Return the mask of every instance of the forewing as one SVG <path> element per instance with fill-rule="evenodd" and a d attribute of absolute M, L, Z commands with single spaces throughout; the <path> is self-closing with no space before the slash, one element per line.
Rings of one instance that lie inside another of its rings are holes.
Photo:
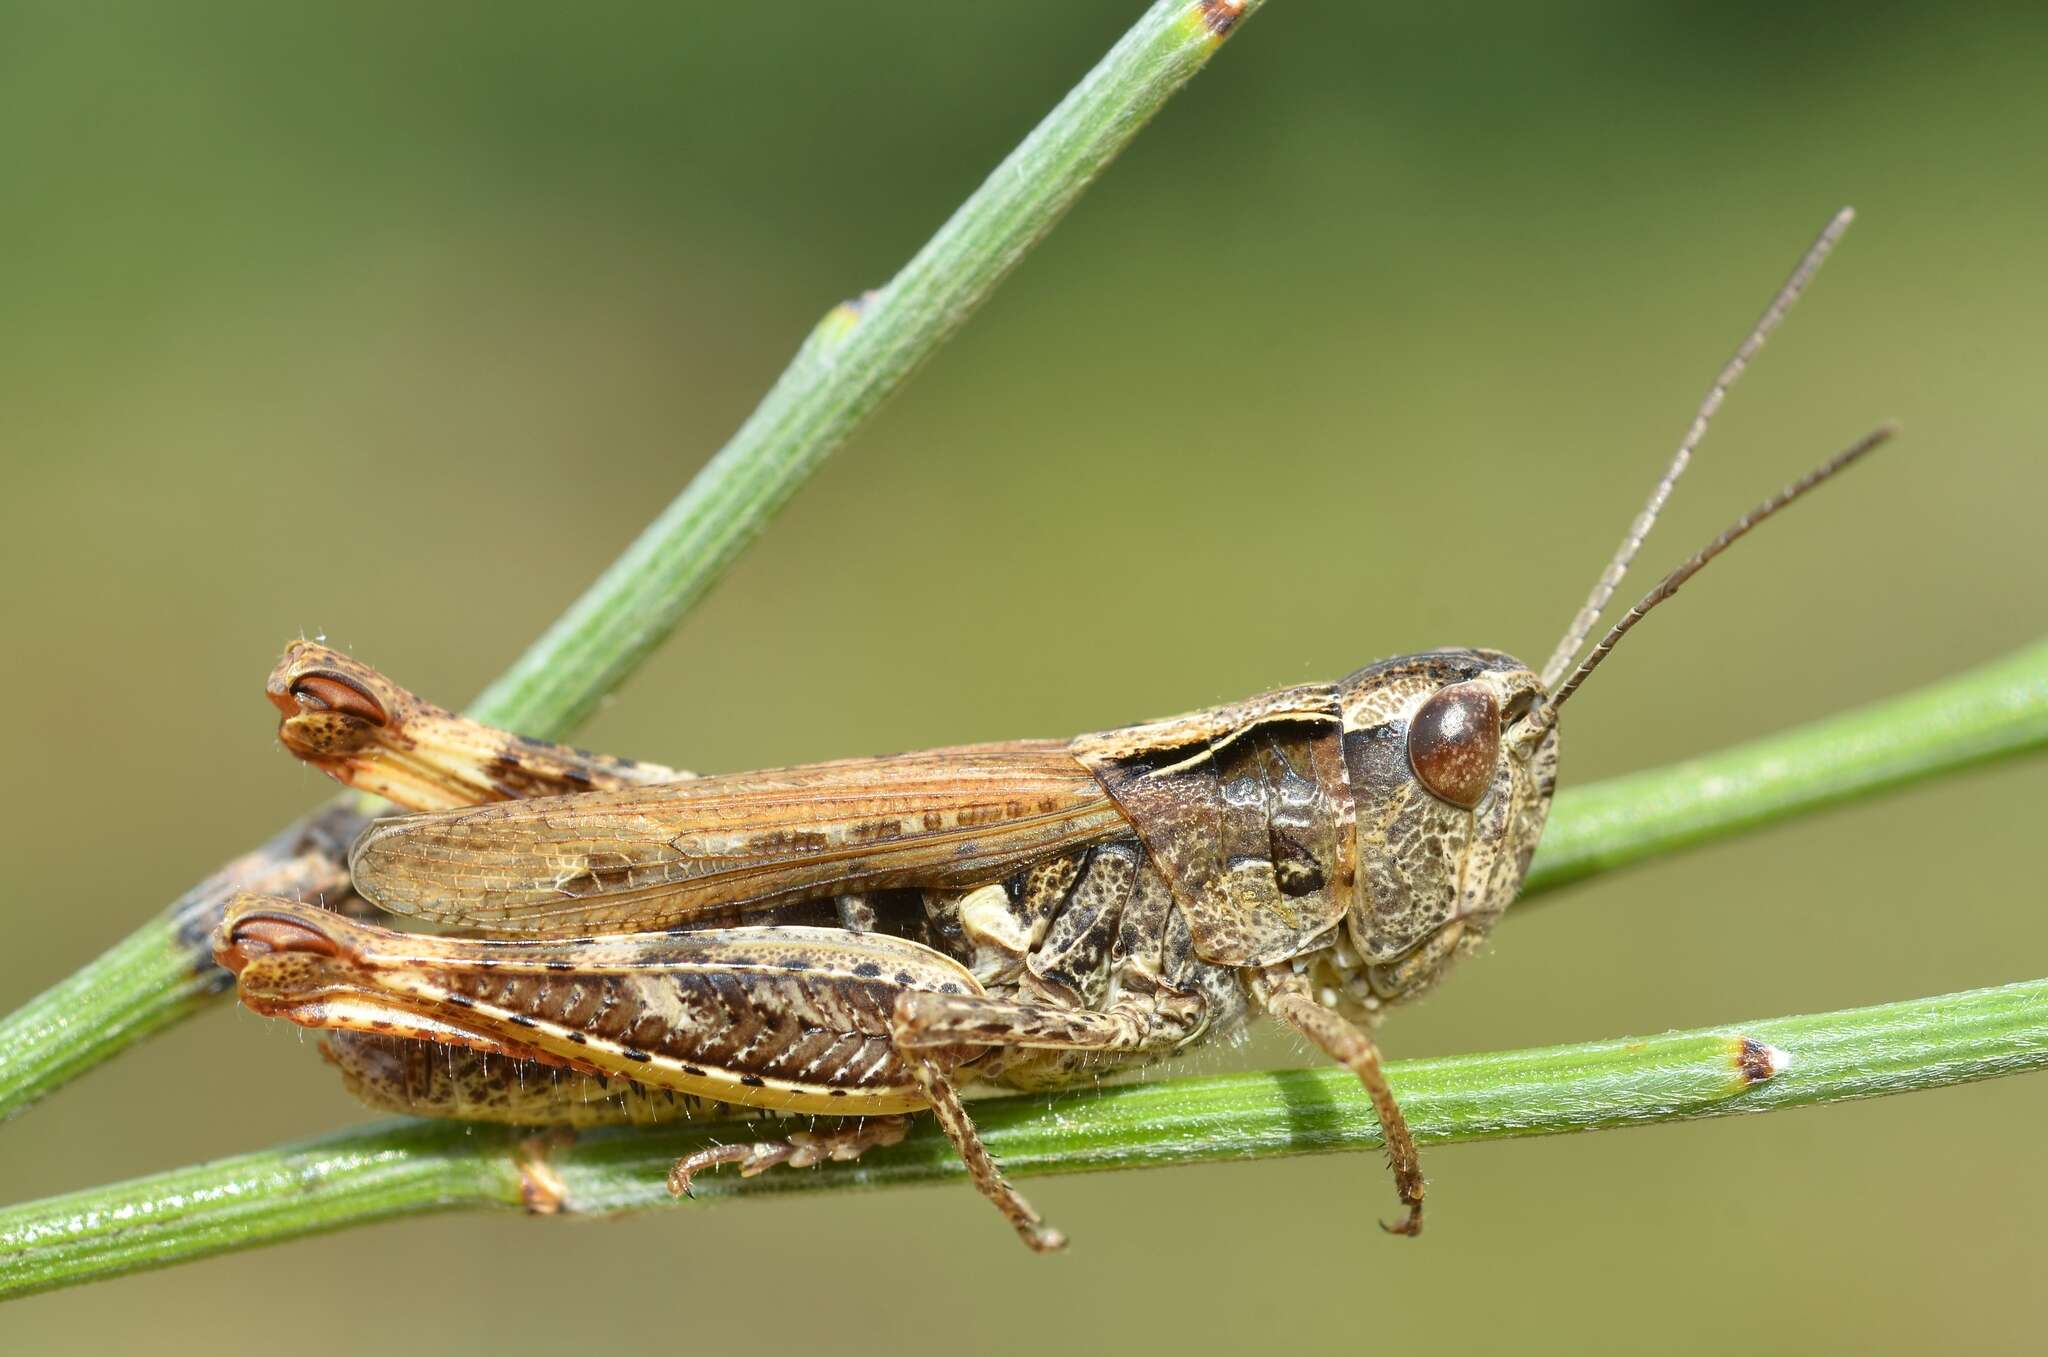
<path fill-rule="evenodd" d="M 1033 742 L 963 748 L 696 779 L 676 784 L 528 800 L 381 820 L 360 837 L 350 857 L 356 890 L 390 911 L 442 922 L 535 936 L 649 930 L 840 893 L 903 886 L 961 886 L 997 879 L 1026 861 L 1128 831 L 1128 825 L 1095 778 L 1057 742 Z"/>

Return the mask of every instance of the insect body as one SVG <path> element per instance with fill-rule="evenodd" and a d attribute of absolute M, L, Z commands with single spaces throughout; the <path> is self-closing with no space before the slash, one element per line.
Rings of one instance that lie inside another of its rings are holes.
<path fill-rule="evenodd" d="M 617 1119 L 649 1120 L 713 1105 L 845 1117 L 839 1128 L 701 1153 L 677 1164 L 673 1186 L 722 1161 L 748 1169 L 851 1155 L 900 1135 L 903 1114 L 931 1109 L 979 1185 L 1034 1248 L 1062 1242 L 1002 1177 L 976 1137 L 962 1089 L 1063 1087 L 1158 1060 L 1267 1014 L 1358 1074 L 1379 1115 L 1405 1215 L 1392 1230 L 1419 1230 L 1424 1180 L 1371 1035 L 1384 1008 L 1420 994 L 1481 941 L 1517 894 L 1546 820 L 1556 774 L 1558 708 L 1629 627 L 1747 529 L 1882 441 L 1881 430 L 1748 515 L 1659 585 L 1563 679 L 1722 395 L 1847 224 L 1846 212 L 1823 234 L 1714 387 L 1657 491 L 1544 673 L 1493 650 L 1446 650 L 1379 662 L 1338 683 L 1300 686 L 1185 716 L 1066 741 L 1029 741 L 702 778 L 524 741 L 430 707 L 349 658 L 305 643 L 291 649 L 270 683 L 287 746 L 342 778 L 430 810 L 373 824 L 349 854 L 354 891 L 387 911 L 482 936 L 402 934 L 306 905 L 250 897 L 232 909 L 215 942 L 248 1007 L 342 1033 L 329 1047 L 359 1093 L 408 1110 L 536 1123 L 589 1121 L 588 1084 L 510 1086 L 487 1062 L 519 1061 L 631 1082 Z M 464 1065 L 417 1060 L 419 1041 L 468 1050 Z"/>

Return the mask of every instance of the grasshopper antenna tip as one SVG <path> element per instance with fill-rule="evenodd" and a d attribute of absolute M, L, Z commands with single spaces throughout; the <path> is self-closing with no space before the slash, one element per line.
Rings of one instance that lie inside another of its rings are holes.
<path fill-rule="evenodd" d="M 1854 209 L 1846 206 L 1838 210 L 1814 240 L 1709 387 L 1685 433 L 1649 497 L 1542 670 L 1543 688 L 1553 693 L 1599 621 L 1674 488 L 1704 438 L 1711 421 L 1751 361 L 1806 288 L 1855 218 Z"/>
<path fill-rule="evenodd" d="M 1886 422 L 1743 515 L 1665 577 L 1629 609 L 1593 647 L 1567 680 L 1557 686 L 1529 720 L 1525 739 L 1536 739 L 1554 725 L 1560 708 L 1633 627 L 1649 613 L 1675 595 L 1683 584 L 1748 532 L 1884 444 L 1899 432 L 1896 422 Z"/>

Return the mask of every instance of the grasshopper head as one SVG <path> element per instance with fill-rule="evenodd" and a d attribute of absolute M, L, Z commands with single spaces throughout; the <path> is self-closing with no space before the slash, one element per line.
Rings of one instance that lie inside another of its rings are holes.
<path fill-rule="evenodd" d="M 1345 924 L 1352 947 L 1364 960 L 1374 992 L 1389 1002 L 1426 989 L 1459 952 L 1474 948 L 1518 893 L 1543 829 L 1554 789 L 1558 747 L 1555 723 L 1532 733 L 1527 725 L 1546 695 L 1540 677 L 1520 661 L 1491 650 L 1444 650 L 1384 661 L 1357 672 L 1340 685 L 1345 760 L 1357 815 L 1358 879 Z"/>
<path fill-rule="evenodd" d="M 1345 925 L 1377 998 L 1404 998 L 1430 985 L 1458 952 L 1473 947 L 1517 895 L 1547 817 L 1554 785 L 1558 711 L 1630 630 L 1737 539 L 1887 440 L 1894 429 L 1880 427 L 1741 517 L 1652 588 L 1580 658 L 1595 627 L 1730 388 L 1798 297 L 1854 217 L 1846 207 L 1821 232 L 1714 382 L 1648 499 L 1540 674 L 1498 651 L 1454 650 L 1397 659 L 1361 670 L 1341 686 L 1345 755 L 1356 807 L 1360 875 Z"/>
<path fill-rule="evenodd" d="M 1541 674 L 1497 651 L 1449 650 L 1386 661 L 1355 673 L 1340 686 L 1345 760 L 1355 803 L 1359 874 L 1346 925 L 1352 946 L 1364 961 L 1373 993 L 1384 1002 L 1408 997 L 1430 986 L 1459 952 L 1474 948 L 1519 892 L 1547 818 L 1555 783 L 1559 710 L 1630 630 L 1740 537 L 1891 438 L 1893 429 L 1884 425 L 1746 513 L 1656 584 L 1571 667 L 1690 451 L 1690 441 L 1666 472 L 1650 502 Z"/>

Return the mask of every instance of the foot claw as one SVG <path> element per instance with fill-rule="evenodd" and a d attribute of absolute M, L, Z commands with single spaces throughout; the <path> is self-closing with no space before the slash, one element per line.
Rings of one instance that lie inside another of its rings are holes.
<path fill-rule="evenodd" d="M 695 1175 L 699 1172 L 722 1164 L 744 1160 L 757 1146 L 720 1146 L 698 1151 L 675 1161 L 668 1172 L 667 1183 L 670 1193 L 677 1197 L 692 1197 L 691 1184 Z"/>
<path fill-rule="evenodd" d="M 1019 1231 L 1020 1235 L 1029 1248 L 1038 1253 L 1049 1253 L 1063 1250 L 1067 1244 L 1067 1238 L 1062 1231 L 1055 1228 L 1043 1226 L 1035 1226 Z"/>
<path fill-rule="evenodd" d="M 1379 1222 L 1381 1229 L 1389 1234 L 1412 1238 L 1418 1236 L 1422 1230 L 1422 1206 L 1420 1202 L 1408 1203 L 1408 1212 L 1405 1218 L 1395 1223 Z"/>

